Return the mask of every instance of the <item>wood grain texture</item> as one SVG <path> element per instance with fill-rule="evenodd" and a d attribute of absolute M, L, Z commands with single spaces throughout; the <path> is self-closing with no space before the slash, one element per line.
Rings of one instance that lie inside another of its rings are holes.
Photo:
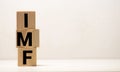
<path fill-rule="evenodd" d="M 28 29 L 35 29 L 35 12 L 33 11 L 18 11 L 17 14 L 17 30 Z M 24 14 L 28 14 L 28 27 L 26 29 L 25 25 L 24 21 L 25 23 Z"/>
<path fill-rule="evenodd" d="M 36 53 L 36 49 L 38 48 L 18 48 L 18 66 L 36 66 L 37 61 L 36 63 L 36 56 L 37 58 Z M 23 54 L 24 56 L 23 51 L 32 51 L 32 53 L 26 53 L 26 55 L 31 57 L 31 59 L 26 59 L 26 64 L 23 64 Z"/>
<path fill-rule="evenodd" d="M 34 48 L 39 47 L 39 30 L 37 29 L 25 29 L 23 30 L 17 30 L 16 33 L 16 47 L 19 48 Z M 29 40 L 27 40 L 27 43 L 24 47 L 22 40 L 20 40 L 20 46 L 17 45 L 18 39 L 17 33 L 20 32 L 22 33 L 22 38 L 23 36 L 25 42 L 26 37 L 28 32 L 31 32 L 32 34 L 32 46 L 29 46 Z"/>

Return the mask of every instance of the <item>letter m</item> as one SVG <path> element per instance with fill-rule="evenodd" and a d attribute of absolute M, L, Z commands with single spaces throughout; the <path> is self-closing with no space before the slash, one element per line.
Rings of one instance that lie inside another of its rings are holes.
<path fill-rule="evenodd" d="M 21 32 L 17 32 L 17 46 L 21 46 L 21 42 L 23 45 L 23 46 L 27 46 L 26 45 L 28 41 L 29 39 L 29 41 L 28 45 L 31 46 L 32 46 L 32 32 L 27 32 L 26 38 L 23 38 L 23 36 Z"/>

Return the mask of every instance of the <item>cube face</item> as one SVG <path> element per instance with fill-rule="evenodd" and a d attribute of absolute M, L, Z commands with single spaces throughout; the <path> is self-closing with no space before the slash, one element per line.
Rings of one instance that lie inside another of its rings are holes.
<path fill-rule="evenodd" d="M 36 66 L 36 49 L 38 48 L 18 48 L 18 66 Z"/>
<path fill-rule="evenodd" d="M 17 30 L 28 29 L 35 29 L 35 12 L 33 11 L 28 12 L 26 11 L 22 11 L 24 12 L 20 11 L 18 12 L 17 13 Z"/>
<path fill-rule="evenodd" d="M 26 29 L 22 30 L 17 30 L 16 36 L 17 34 L 16 39 L 16 44 L 17 48 L 35 48 L 39 46 L 39 30 L 37 29 Z"/>

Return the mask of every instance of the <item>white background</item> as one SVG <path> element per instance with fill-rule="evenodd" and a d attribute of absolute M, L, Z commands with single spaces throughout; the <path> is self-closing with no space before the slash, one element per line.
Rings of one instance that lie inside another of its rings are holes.
<path fill-rule="evenodd" d="M 36 11 L 36 28 L 41 30 L 40 31 L 40 46 L 37 50 L 37 55 L 39 59 L 71 59 L 92 58 L 120 58 L 120 0 L 0 0 L 0 59 L 17 59 L 16 37 L 16 12 L 19 11 Z"/>

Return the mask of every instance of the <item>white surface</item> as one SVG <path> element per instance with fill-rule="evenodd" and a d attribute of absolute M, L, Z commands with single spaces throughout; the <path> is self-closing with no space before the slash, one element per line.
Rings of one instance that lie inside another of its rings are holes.
<path fill-rule="evenodd" d="M 38 66 L 29 67 L 23 66 L 25 67 L 18 67 L 17 65 L 17 61 L 13 60 L 1 60 L 0 63 L 0 72 L 5 72 L 3 71 L 8 72 L 6 71 L 11 72 L 39 72 L 46 71 L 44 72 L 52 71 L 56 71 L 54 72 L 59 71 L 63 71 L 61 72 L 68 71 L 104 71 L 102 72 L 109 71 L 120 71 L 120 60 L 116 59 L 83 59 L 79 60 L 38 60 Z"/>
<path fill-rule="evenodd" d="M 70 59 L 91 58 L 120 58 L 120 0 L 0 0 L 0 59 L 17 59 L 16 38 L 16 11 L 24 11 L 31 10 L 36 11 L 36 28 L 40 29 L 40 47 L 38 50 L 38 58 L 41 59 Z"/>

